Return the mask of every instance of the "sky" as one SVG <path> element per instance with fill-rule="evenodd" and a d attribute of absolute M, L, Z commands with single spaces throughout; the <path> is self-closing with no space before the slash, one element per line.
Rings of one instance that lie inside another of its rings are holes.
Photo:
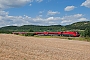
<path fill-rule="evenodd" d="M 85 21 L 90 21 L 90 0 L 0 0 L 0 27 L 9 26 L 15 26 L 30 25 L 41 25 L 45 26 L 52 25 L 68 25 L 76 22 Z"/>

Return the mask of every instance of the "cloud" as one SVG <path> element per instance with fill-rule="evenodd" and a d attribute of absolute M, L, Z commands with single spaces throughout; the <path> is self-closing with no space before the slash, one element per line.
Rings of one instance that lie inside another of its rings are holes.
<path fill-rule="evenodd" d="M 52 17 L 54 16 L 50 17 L 45 17 L 47 18 L 44 17 L 43 19 L 42 15 L 32 18 L 32 17 L 26 15 L 22 16 L 10 16 L 9 13 L 10 12 L 0 11 L 0 27 L 7 26 L 14 26 L 12 25 L 17 26 L 28 25 L 32 25 L 30 24 L 35 25 L 57 25 L 55 24 L 65 25 L 69 24 L 80 21 L 87 21 L 88 19 L 83 16 L 85 15 L 81 14 L 76 14 L 68 16 L 58 17 Z"/>
<path fill-rule="evenodd" d="M 51 0 L 48 0 L 49 3 Z"/>
<path fill-rule="evenodd" d="M 57 21 L 62 19 L 59 17 L 49 17 L 45 20 L 50 21 Z"/>
<path fill-rule="evenodd" d="M 80 18 L 79 21 L 86 21 L 88 19 L 84 18 Z"/>
<path fill-rule="evenodd" d="M 83 6 L 90 8 L 90 0 L 87 0 L 80 5 Z"/>
<path fill-rule="evenodd" d="M 47 14 L 48 15 L 54 15 L 59 14 L 61 13 L 57 11 L 53 11 L 49 10 Z"/>
<path fill-rule="evenodd" d="M 44 13 L 46 11 L 42 10 L 44 11 L 39 11 L 40 14 Z"/>
<path fill-rule="evenodd" d="M 0 11 L 0 16 L 4 16 L 9 14 L 9 13 L 4 11 Z"/>
<path fill-rule="evenodd" d="M 68 11 L 70 11 L 76 8 L 75 6 L 68 6 L 63 10 Z"/>
<path fill-rule="evenodd" d="M 24 6 L 24 5 L 35 1 L 33 0 L 0 0 L 0 10 L 6 9 L 9 8 L 16 8 Z M 44 0 L 34 0 L 37 2 L 42 2 Z M 31 3 L 30 6 L 32 5 Z"/>
<path fill-rule="evenodd" d="M 83 14 L 73 14 L 75 15 L 65 16 L 63 17 L 61 23 L 63 25 L 71 24 L 75 22 L 83 21 L 87 21 L 88 19 L 86 17 L 85 19 Z"/>
<path fill-rule="evenodd" d="M 33 2 L 33 0 L 0 0 L 0 9 L 4 9 L 9 8 L 19 7 L 23 6 L 28 3 Z"/>
<path fill-rule="evenodd" d="M 36 2 L 42 2 L 44 0 L 36 0 Z"/>
<path fill-rule="evenodd" d="M 32 6 L 32 4 L 29 4 L 29 6 Z"/>
<path fill-rule="evenodd" d="M 50 17 L 48 18 L 46 19 L 48 20 L 54 20 L 54 17 Z"/>
<path fill-rule="evenodd" d="M 39 17 L 42 17 L 44 15 L 39 15 Z"/>
<path fill-rule="evenodd" d="M 4 11 L 0 11 L 0 27 L 7 26 L 11 26 L 16 25 L 16 26 L 29 25 L 31 24 L 40 25 L 40 24 L 43 25 L 43 21 L 45 23 L 43 19 L 44 18 L 37 17 L 33 18 L 29 16 L 26 15 L 22 16 L 11 16 L 7 15 L 10 13 Z"/>

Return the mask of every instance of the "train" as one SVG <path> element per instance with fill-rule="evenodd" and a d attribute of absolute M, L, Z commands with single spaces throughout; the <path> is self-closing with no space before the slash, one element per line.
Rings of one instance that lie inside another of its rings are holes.
<path fill-rule="evenodd" d="M 46 35 L 55 36 L 62 36 L 75 37 L 79 37 L 80 35 L 78 32 L 74 31 L 64 31 L 62 32 L 35 32 L 36 35 L 43 35 L 48 36 Z"/>
<path fill-rule="evenodd" d="M 14 34 L 18 34 L 16 35 L 21 34 L 27 34 L 31 33 L 35 35 L 36 35 L 49 36 L 62 36 L 75 37 L 79 37 L 80 35 L 78 32 L 74 31 L 63 31 L 59 32 L 11 32 Z"/>

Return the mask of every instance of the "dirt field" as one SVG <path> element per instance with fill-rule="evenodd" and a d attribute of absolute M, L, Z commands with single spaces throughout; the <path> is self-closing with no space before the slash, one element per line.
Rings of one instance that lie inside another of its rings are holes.
<path fill-rule="evenodd" d="M 27 37 L 22 36 L 7 34 L 0 34 L 0 60 L 90 60 L 90 42 L 79 41 L 75 41 L 56 38 L 43 38 Z"/>

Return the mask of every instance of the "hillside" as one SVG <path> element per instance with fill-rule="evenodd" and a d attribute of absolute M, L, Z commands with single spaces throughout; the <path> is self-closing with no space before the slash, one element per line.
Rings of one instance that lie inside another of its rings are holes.
<path fill-rule="evenodd" d="M 1 31 L 23 31 L 27 32 L 38 31 L 57 31 L 60 30 L 58 31 L 62 30 L 60 29 L 64 27 L 60 25 L 54 25 L 48 26 L 44 26 L 32 25 L 25 25 L 23 26 L 8 26 L 0 28 Z"/>
<path fill-rule="evenodd" d="M 86 28 L 90 28 L 90 21 L 83 21 L 81 22 L 77 22 L 70 25 L 68 25 L 64 26 L 68 29 L 76 29 L 85 30 Z"/>
<path fill-rule="evenodd" d="M 34 25 L 30 25 L 16 26 L 10 26 L 2 27 L 0 28 L 0 32 L 10 32 L 17 31 L 21 31 L 24 32 L 22 31 L 27 32 L 31 32 L 35 31 L 33 32 L 40 31 L 62 31 L 69 30 L 73 30 L 77 29 L 78 30 L 85 30 L 86 28 L 90 28 L 90 21 L 84 21 L 82 22 L 77 22 L 70 25 L 62 26 L 63 25 L 58 25 L 44 26 Z"/>

